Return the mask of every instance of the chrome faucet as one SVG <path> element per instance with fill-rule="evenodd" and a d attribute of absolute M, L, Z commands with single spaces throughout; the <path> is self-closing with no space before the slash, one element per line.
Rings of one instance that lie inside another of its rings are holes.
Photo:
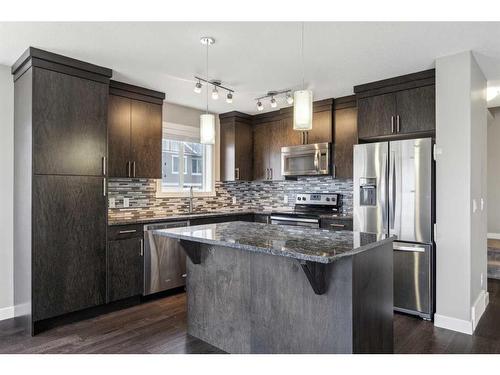
<path fill-rule="evenodd" d="M 193 186 L 191 186 L 189 190 L 189 213 L 191 214 L 193 211 Z"/>

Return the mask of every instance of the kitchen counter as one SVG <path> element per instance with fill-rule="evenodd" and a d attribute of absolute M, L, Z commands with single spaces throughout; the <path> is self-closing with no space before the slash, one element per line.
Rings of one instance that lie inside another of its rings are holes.
<path fill-rule="evenodd" d="M 223 211 L 199 212 L 162 216 L 146 217 L 136 218 L 132 217 L 126 219 L 110 220 L 108 224 L 109 226 L 113 226 L 133 224 L 146 224 L 150 223 L 174 221 L 193 219 L 239 215 L 249 215 L 253 214 L 258 215 L 270 215 L 273 213 L 285 213 L 289 211 L 285 210 L 257 210 L 252 209 L 248 210 L 239 210 Z M 320 215 L 320 219 L 352 220 L 352 215 L 334 213 L 330 214 L 324 214 Z"/>
<path fill-rule="evenodd" d="M 229 353 L 391 353 L 393 349 L 393 238 L 374 234 L 345 231 L 333 231 L 300 227 L 235 221 L 222 223 L 156 230 L 155 235 L 178 239 L 186 254 L 188 333 Z"/>
<path fill-rule="evenodd" d="M 259 223 L 243 222 L 231 222 L 156 230 L 154 234 L 162 236 L 193 241 L 200 243 L 269 254 L 322 263 L 330 263 L 342 257 L 353 255 L 393 241 L 382 234 L 365 233 L 346 231 L 334 231 L 293 226 L 271 225 Z"/>

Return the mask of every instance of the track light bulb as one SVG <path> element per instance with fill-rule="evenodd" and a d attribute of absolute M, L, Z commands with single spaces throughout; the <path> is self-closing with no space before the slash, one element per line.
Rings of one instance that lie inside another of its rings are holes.
<path fill-rule="evenodd" d="M 228 103 L 232 103 L 233 99 L 233 96 L 231 92 L 229 92 L 226 97 L 226 102 Z"/>
<path fill-rule="evenodd" d="M 273 96 L 270 101 L 270 104 L 272 108 L 276 108 L 277 107 L 277 103 L 275 98 Z"/>
<path fill-rule="evenodd" d="M 217 89 L 217 88 L 215 85 L 212 91 L 212 99 L 217 100 L 219 96 Z"/>
<path fill-rule="evenodd" d="M 199 94 L 199 92 L 200 94 L 202 90 L 202 86 L 200 82 L 198 81 L 195 86 L 194 91 L 194 92 Z"/>
<path fill-rule="evenodd" d="M 293 105 L 293 98 L 290 93 L 287 93 L 286 98 L 287 103 L 291 105 L 292 103 Z"/>
<path fill-rule="evenodd" d="M 258 111 L 262 111 L 264 108 L 264 107 L 261 101 L 259 100 L 257 103 L 257 107 Z"/>

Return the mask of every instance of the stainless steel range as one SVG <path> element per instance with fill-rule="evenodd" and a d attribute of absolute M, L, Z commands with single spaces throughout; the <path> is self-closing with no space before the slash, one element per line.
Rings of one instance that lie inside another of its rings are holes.
<path fill-rule="evenodd" d="M 277 211 L 272 213 L 270 218 L 271 224 L 284 225 L 304 226 L 314 228 L 320 228 L 320 219 L 322 215 L 338 213 L 341 206 L 341 194 L 307 193 L 301 193 L 296 196 L 295 207 L 289 211 Z"/>

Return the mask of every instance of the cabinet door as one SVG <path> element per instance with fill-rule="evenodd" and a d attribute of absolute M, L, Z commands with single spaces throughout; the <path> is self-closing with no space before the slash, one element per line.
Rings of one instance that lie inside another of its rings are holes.
<path fill-rule="evenodd" d="M 270 161 L 269 166 L 271 170 L 271 180 L 282 180 L 285 178 L 282 176 L 281 165 L 281 148 L 291 144 L 291 136 L 293 137 L 295 135 L 292 127 L 290 122 L 286 120 L 278 120 L 270 123 L 270 134 L 267 136 L 270 137 L 270 148 L 269 155 Z"/>
<path fill-rule="evenodd" d="M 251 124 L 244 123 L 236 121 L 235 124 L 235 166 L 238 170 L 236 177 L 240 180 L 251 181 L 253 177 L 253 168 L 252 157 L 251 157 L 253 149 L 253 132 Z"/>
<path fill-rule="evenodd" d="M 399 133 L 405 133 L 403 134 L 429 131 L 433 131 L 435 128 L 435 86 L 433 85 L 408 90 L 400 91 L 396 93 L 397 111 L 397 115 L 399 115 Z"/>
<path fill-rule="evenodd" d="M 254 140 L 253 163 L 253 180 L 266 180 L 268 177 L 269 160 L 270 144 L 271 132 L 269 127 L 269 123 L 263 123 L 255 126 L 254 131 Z"/>
<path fill-rule="evenodd" d="M 32 261 L 33 309 L 33 319 L 36 321 L 99 305 L 105 303 L 106 283 L 106 202 L 103 193 L 103 178 L 97 177 L 37 175 L 33 177 L 33 257 Z"/>
<path fill-rule="evenodd" d="M 384 136 L 393 134 L 391 126 L 391 117 L 396 115 L 396 105 L 395 94 L 392 93 L 370 97 L 358 99 L 358 130 L 359 138 L 363 139 Z"/>
<path fill-rule="evenodd" d="M 108 176 L 113 177 L 129 177 L 129 163 L 131 159 L 130 155 L 131 115 L 131 99 L 113 95 L 109 95 L 108 116 Z"/>
<path fill-rule="evenodd" d="M 353 178 L 353 147 L 357 142 L 358 133 L 357 132 L 357 108 L 346 108 L 344 109 L 339 109 L 334 111 L 334 135 L 333 160 L 335 167 L 335 178 Z"/>
<path fill-rule="evenodd" d="M 161 173 L 162 151 L 162 107 L 161 105 L 144 102 L 136 100 L 132 100 L 131 109 L 131 159 L 134 164 L 132 166 L 132 177 L 151 178 L 159 179 L 162 177 Z"/>
<path fill-rule="evenodd" d="M 108 241 L 108 271 L 107 275 L 108 283 L 108 302 L 116 301 L 122 299 L 142 294 L 143 290 L 143 247 L 142 238 L 136 237 L 122 240 Z"/>
<path fill-rule="evenodd" d="M 320 227 L 324 229 L 326 229 L 336 231 L 352 231 L 353 229 L 353 220 L 351 219 L 321 219 Z"/>
<path fill-rule="evenodd" d="M 332 111 L 323 111 L 321 112 L 317 112 L 313 114 L 313 125 L 312 130 L 308 132 L 308 143 L 312 144 L 315 143 L 332 142 Z"/>
<path fill-rule="evenodd" d="M 103 172 L 102 162 L 106 154 L 107 105 L 109 85 L 39 68 L 34 68 L 33 77 L 33 170 L 35 174 L 51 174 L 101 176 Z"/>

